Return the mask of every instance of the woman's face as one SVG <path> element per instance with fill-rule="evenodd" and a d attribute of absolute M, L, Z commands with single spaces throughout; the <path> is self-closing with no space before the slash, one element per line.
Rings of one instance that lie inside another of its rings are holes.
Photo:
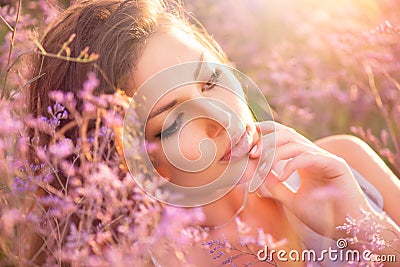
<path fill-rule="evenodd" d="M 135 84 L 142 85 L 155 77 L 154 75 L 168 68 L 173 74 L 166 77 L 176 77 L 188 75 L 194 79 L 194 83 L 187 83 L 170 90 L 162 87 L 166 84 L 165 79 L 153 82 L 150 90 L 141 90 L 142 99 L 153 99 L 151 104 L 147 104 L 148 111 L 146 117 L 145 137 L 147 141 L 156 144 L 155 148 L 150 153 L 153 164 L 159 174 L 177 185 L 192 187 L 204 185 L 213 181 L 226 171 L 229 162 L 233 163 L 245 159 L 248 163 L 245 168 L 244 176 L 245 180 L 251 179 L 256 166 L 260 151 L 252 151 L 253 155 L 249 158 L 250 151 L 260 140 L 252 115 L 244 99 L 241 85 L 229 68 L 218 65 L 219 61 L 197 41 L 189 35 L 179 30 L 174 30 L 169 32 L 154 34 L 147 42 L 135 71 Z M 195 171 L 184 169 L 185 162 L 201 161 L 202 156 L 207 161 L 206 168 L 200 167 Z M 178 69 L 175 74 L 173 66 L 185 66 L 184 72 Z M 226 87 L 217 84 L 222 82 Z"/>

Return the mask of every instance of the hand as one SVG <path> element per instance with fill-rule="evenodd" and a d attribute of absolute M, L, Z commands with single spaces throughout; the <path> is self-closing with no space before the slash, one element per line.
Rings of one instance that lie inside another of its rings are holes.
<path fill-rule="evenodd" d="M 272 166 L 273 170 L 276 163 L 282 160 L 288 160 L 281 174 L 277 175 L 274 171 L 269 172 L 263 185 L 267 187 L 273 197 L 277 199 L 304 223 L 309 227 L 320 234 L 334 238 L 339 238 L 336 226 L 344 223 L 346 215 L 350 214 L 354 219 L 360 215 L 360 207 L 368 211 L 372 209 L 345 160 L 334 155 L 314 144 L 291 128 L 271 121 L 259 123 L 263 139 L 263 149 L 261 157 L 266 158 L 276 151 Z M 294 192 L 283 183 L 297 169 L 301 183 L 298 191 Z"/>

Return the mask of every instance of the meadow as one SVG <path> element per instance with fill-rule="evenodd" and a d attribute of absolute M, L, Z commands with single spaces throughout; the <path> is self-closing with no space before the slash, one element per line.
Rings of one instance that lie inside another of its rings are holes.
<path fill-rule="evenodd" d="M 36 117 L 29 114 L 26 99 L 29 84 L 41 77 L 30 77 L 30 56 L 35 53 L 78 61 L 84 64 L 94 64 L 99 55 L 84 50 L 78 57 L 71 56 L 69 50 L 73 37 L 62 46 L 58 54 L 48 54 L 40 45 L 40 39 L 49 23 L 61 10 L 69 5 L 69 1 L 45 0 L 32 1 L 10 0 L 1 2 L 0 19 L 0 266 L 106 266 L 110 265 L 163 266 L 171 252 L 183 266 L 188 266 L 185 256 L 190 246 L 213 246 L 211 256 L 227 265 L 237 266 L 227 252 L 234 250 L 226 240 L 207 240 L 207 233 L 194 226 L 204 218 L 200 208 L 190 211 L 163 205 L 140 190 L 123 164 L 119 136 L 129 99 L 122 91 L 111 95 L 94 95 L 99 80 L 89 72 L 87 82 L 75 85 L 83 90 L 77 95 L 63 92 L 52 92 L 50 96 L 57 104 L 48 107 L 47 113 Z M 400 175 L 400 16 L 400 7 L 396 0 L 319 1 L 315 0 L 257 0 L 205 1 L 185 0 L 184 4 L 191 20 L 200 22 L 220 44 L 234 66 L 254 80 L 274 110 L 275 120 L 292 127 L 311 140 L 334 134 L 352 134 L 366 141 L 385 161 L 395 174 Z M 272 242 L 266 233 L 260 232 L 259 236 L 242 241 L 257 243 Z M 65 133 L 75 127 L 79 135 L 76 142 L 64 137 Z M 241 222 L 237 222 L 239 234 L 247 232 Z M 84 110 L 76 110 L 77 101 L 85 102 Z M 38 140 L 43 134 L 50 138 L 45 145 Z M 371 241 L 371 248 L 380 245 Z M 369 227 L 367 218 L 362 226 Z M 89 124 L 95 124 L 94 130 L 90 130 Z"/>

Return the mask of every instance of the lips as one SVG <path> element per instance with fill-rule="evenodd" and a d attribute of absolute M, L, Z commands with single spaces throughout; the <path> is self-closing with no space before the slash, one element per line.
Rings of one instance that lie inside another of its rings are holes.
<path fill-rule="evenodd" d="M 238 138 L 232 137 L 232 142 L 230 143 L 234 145 L 230 146 L 229 147 L 224 155 L 220 160 L 221 161 L 226 161 L 239 159 L 246 155 L 250 151 L 254 144 L 253 143 L 253 137 L 250 133 L 248 127 L 245 132 Z"/>

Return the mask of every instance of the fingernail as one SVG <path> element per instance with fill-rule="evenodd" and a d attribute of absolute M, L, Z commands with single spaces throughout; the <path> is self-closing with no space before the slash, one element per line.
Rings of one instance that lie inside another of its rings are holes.
<path fill-rule="evenodd" d="M 254 145 L 250 152 L 250 154 L 254 154 L 257 150 L 258 146 L 256 145 L 258 144 Z"/>

